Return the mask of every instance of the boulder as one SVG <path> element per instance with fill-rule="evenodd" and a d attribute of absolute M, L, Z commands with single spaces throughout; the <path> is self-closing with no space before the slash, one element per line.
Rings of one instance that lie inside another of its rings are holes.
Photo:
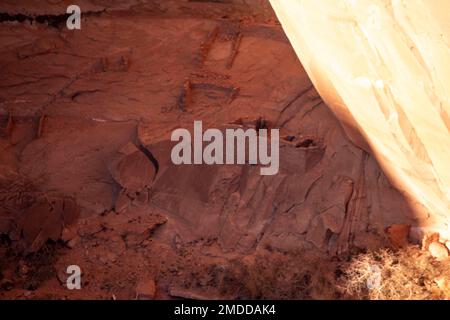
<path fill-rule="evenodd" d="M 425 233 L 422 238 L 422 250 L 428 250 L 430 245 L 431 244 L 435 242 L 439 242 L 440 237 L 439 233 L 435 232 L 431 232 L 429 233 Z"/>
<path fill-rule="evenodd" d="M 398 224 L 394 224 L 387 228 L 387 231 L 388 237 L 392 246 L 396 248 L 401 248 L 406 246 L 409 244 L 408 237 L 410 229 L 410 225 Z"/>
<path fill-rule="evenodd" d="M 449 252 L 446 246 L 443 244 L 439 242 L 434 242 L 430 244 L 428 250 L 433 257 L 440 261 L 447 259 L 449 255 Z"/>
<path fill-rule="evenodd" d="M 156 291 L 156 287 L 155 282 L 153 279 L 145 279 L 140 281 L 139 281 L 136 288 L 136 298 L 139 300 L 150 300 L 154 299 Z"/>
<path fill-rule="evenodd" d="M 129 143 L 120 149 L 114 157 L 109 166 L 109 170 L 112 176 L 120 186 L 130 192 L 139 192 L 147 186 L 150 185 L 154 178 L 156 172 L 152 162 L 151 162 L 149 158 L 132 143 Z"/>
<path fill-rule="evenodd" d="M 18 223 L 25 249 L 28 252 L 36 252 L 49 240 L 57 241 L 64 237 L 69 237 L 69 231 L 73 226 L 80 213 L 79 208 L 71 198 L 56 197 L 47 201 L 42 200 L 38 201 L 25 211 Z M 64 228 L 66 231 L 63 235 Z"/>

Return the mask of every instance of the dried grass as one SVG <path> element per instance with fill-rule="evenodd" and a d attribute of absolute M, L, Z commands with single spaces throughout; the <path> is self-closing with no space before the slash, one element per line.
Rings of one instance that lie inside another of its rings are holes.
<path fill-rule="evenodd" d="M 450 297 L 450 292 L 441 284 L 450 278 L 449 262 L 439 262 L 432 258 L 427 252 L 421 251 L 419 247 L 415 246 L 411 246 L 397 251 L 393 251 L 389 249 L 381 249 L 377 251 L 356 255 L 347 263 L 342 264 L 340 267 L 342 274 L 337 283 L 337 290 L 341 292 L 344 298 L 355 299 L 386 300 L 411 300 L 434 299 L 445 299 Z M 439 278 L 442 281 L 438 287 Z"/>

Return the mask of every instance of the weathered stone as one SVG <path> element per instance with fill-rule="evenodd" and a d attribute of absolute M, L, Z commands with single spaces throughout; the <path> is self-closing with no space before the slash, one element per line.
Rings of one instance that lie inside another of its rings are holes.
<path fill-rule="evenodd" d="M 428 250 L 433 257 L 440 261 L 447 259 L 449 255 L 449 252 L 446 246 L 443 244 L 439 242 L 434 242 L 429 245 Z"/>
<path fill-rule="evenodd" d="M 68 242 L 77 236 L 78 228 L 75 224 L 63 228 L 61 236 L 61 240 L 65 242 Z"/>
<path fill-rule="evenodd" d="M 334 206 L 320 214 L 320 216 L 322 220 L 325 227 L 334 233 L 339 233 L 341 230 L 343 226 L 345 217 L 345 212 L 341 209 L 338 207 Z"/>
<path fill-rule="evenodd" d="M 139 191 L 136 195 L 136 197 L 133 201 L 133 205 L 140 206 L 138 205 L 143 205 L 147 204 L 149 199 L 149 195 L 148 191 L 144 190 L 140 192 Z"/>
<path fill-rule="evenodd" d="M 314 216 L 315 212 L 313 208 L 306 206 L 298 206 L 294 208 L 292 213 L 295 214 L 295 231 L 301 234 L 305 233 L 307 230 L 311 220 Z"/>
<path fill-rule="evenodd" d="M 80 242 L 80 238 L 81 237 L 77 236 L 73 238 L 66 243 L 67 247 L 71 248 L 72 249 L 76 247 L 79 243 Z"/>
<path fill-rule="evenodd" d="M 439 233 L 435 232 L 428 232 L 430 233 L 425 233 L 422 238 L 422 250 L 428 250 L 431 243 L 438 242 L 439 242 L 440 237 Z"/>
<path fill-rule="evenodd" d="M 102 59 L 103 70 L 106 71 L 120 72 L 124 72 L 128 70 L 130 64 L 130 60 L 132 53 L 132 48 L 124 48 L 111 53 L 107 56 Z"/>
<path fill-rule="evenodd" d="M 114 179 L 125 189 L 132 192 L 138 192 L 152 183 L 155 173 L 155 169 L 152 163 L 143 152 L 141 152 L 134 144 L 130 143 L 119 150 L 117 154 L 110 164 L 109 167 L 110 172 Z"/>
<path fill-rule="evenodd" d="M 105 229 L 105 227 L 102 223 L 99 217 L 93 217 L 83 221 L 82 225 L 80 227 L 79 231 L 79 235 L 82 237 L 92 236 L 98 233 L 99 233 Z"/>
<path fill-rule="evenodd" d="M 395 247 L 396 248 L 401 248 L 406 246 L 409 244 L 408 237 L 410 229 L 410 225 L 397 224 L 395 225 L 391 225 L 391 226 L 387 228 L 387 232 L 391 245 Z"/>
<path fill-rule="evenodd" d="M 130 206 L 131 204 L 131 200 L 123 190 L 122 190 L 117 197 L 115 204 L 115 211 L 118 213 L 126 212 Z"/>
<path fill-rule="evenodd" d="M 156 291 L 156 287 L 155 282 L 153 279 L 145 279 L 140 281 L 139 281 L 136 288 L 136 298 L 139 300 L 150 300 L 154 299 Z"/>
<path fill-rule="evenodd" d="M 50 202 L 46 201 L 41 201 L 37 202 L 25 211 L 21 217 L 19 225 L 22 231 L 22 235 L 28 252 L 37 252 L 48 239 L 55 241 L 61 239 L 63 228 L 65 226 L 69 227 L 79 215 L 79 210 L 74 201 L 68 198 L 60 198 L 56 198 L 50 199 Z"/>
<path fill-rule="evenodd" d="M 62 268 L 56 272 L 56 277 L 61 285 L 65 287 L 67 283 L 68 274 L 65 272 L 67 271 Z"/>
<path fill-rule="evenodd" d="M 315 219 L 314 217 L 307 233 L 306 240 L 312 243 L 316 248 L 320 249 L 324 248 L 325 244 L 326 234 L 327 229 L 325 227 L 320 217 L 316 216 Z"/>

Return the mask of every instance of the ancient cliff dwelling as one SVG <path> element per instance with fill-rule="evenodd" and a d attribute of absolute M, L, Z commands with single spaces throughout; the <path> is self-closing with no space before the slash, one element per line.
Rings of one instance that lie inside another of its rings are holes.
<path fill-rule="evenodd" d="M 332 0 L 1 0 L 0 13 L 0 299 L 442 299 L 450 297 L 449 247 L 450 157 L 450 10 L 448 1 Z"/>

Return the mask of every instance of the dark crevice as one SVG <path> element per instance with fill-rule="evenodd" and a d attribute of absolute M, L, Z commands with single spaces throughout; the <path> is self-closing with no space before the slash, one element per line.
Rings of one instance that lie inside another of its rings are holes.
<path fill-rule="evenodd" d="M 284 140 L 289 142 L 293 142 L 295 140 L 295 136 L 291 135 L 283 137 Z"/>
<path fill-rule="evenodd" d="M 297 148 L 306 148 L 313 147 L 317 146 L 317 143 L 312 139 L 308 138 L 308 139 L 303 140 L 296 145 Z"/>
<path fill-rule="evenodd" d="M 260 117 L 256 120 L 255 129 L 257 131 L 258 131 L 262 129 L 268 129 L 267 123 L 265 119 L 261 117 Z"/>
<path fill-rule="evenodd" d="M 22 14 L 16 14 L 12 15 L 7 13 L 0 13 L 0 22 L 8 22 L 6 21 L 15 22 L 13 21 L 22 22 L 28 21 L 31 22 L 36 22 L 42 24 L 47 24 L 52 27 L 58 28 L 62 23 L 65 23 L 70 16 L 70 14 L 54 15 L 47 15 L 29 16 Z"/>
<path fill-rule="evenodd" d="M 64 25 L 68 19 L 72 14 L 68 14 L 66 13 L 58 15 L 36 15 L 36 16 L 21 14 L 11 14 L 3 12 L 0 12 L 0 23 L 5 22 L 20 22 L 22 23 L 27 21 L 31 23 L 35 22 L 41 24 L 46 24 L 51 27 L 58 28 L 62 25 Z M 91 16 L 97 16 L 105 12 L 104 11 L 96 11 L 82 12 L 82 17 Z"/>
<path fill-rule="evenodd" d="M 152 163 L 155 168 L 155 177 L 157 173 L 158 173 L 159 169 L 159 164 L 157 160 L 148 149 L 141 145 L 139 145 L 140 152 L 141 150 Z"/>
<path fill-rule="evenodd" d="M 77 91 L 70 96 L 71 100 L 74 101 L 81 96 L 88 94 L 91 94 L 96 93 L 101 91 L 97 89 L 92 89 L 94 90 L 84 90 Z"/>

